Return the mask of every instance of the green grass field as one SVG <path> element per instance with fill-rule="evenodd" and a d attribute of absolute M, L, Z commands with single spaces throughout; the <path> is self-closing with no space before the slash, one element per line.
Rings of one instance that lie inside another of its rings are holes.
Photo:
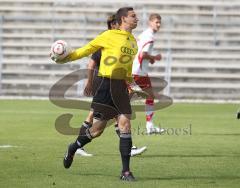
<path fill-rule="evenodd" d="M 101 137 L 92 142 L 84 148 L 95 156 L 87 158 L 76 156 L 72 167 L 66 171 L 61 163 L 68 143 L 74 140 L 76 136 L 68 136 L 58 133 L 54 126 L 55 118 L 64 113 L 73 113 L 74 117 L 71 123 L 73 127 L 78 127 L 87 115 L 87 111 L 71 110 L 57 107 L 48 101 L 0 100 L 0 146 L 7 145 L 17 146 L 18 147 L 4 148 L 0 147 L 0 188 L 27 187 L 35 188 L 56 187 L 152 187 L 200 187 L 204 188 L 213 187 L 220 187 L 225 188 L 234 187 L 238 188 L 240 184 L 240 120 L 236 120 L 236 112 L 240 105 L 228 104 L 175 104 L 163 110 L 157 112 L 155 121 L 168 129 L 169 134 L 161 135 L 142 135 L 145 121 L 143 113 L 137 113 L 137 119 L 132 122 L 132 126 L 136 128 L 133 132 L 133 140 L 135 145 L 140 146 L 146 145 L 148 149 L 144 154 L 131 159 L 131 169 L 138 181 L 133 183 L 121 182 L 119 178 L 121 165 L 118 147 L 119 142 L 113 127 L 108 127 Z M 186 132 L 178 132 L 184 129 Z M 177 131 L 173 136 L 173 130 Z M 191 124 L 191 133 L 189 129 Z"/>

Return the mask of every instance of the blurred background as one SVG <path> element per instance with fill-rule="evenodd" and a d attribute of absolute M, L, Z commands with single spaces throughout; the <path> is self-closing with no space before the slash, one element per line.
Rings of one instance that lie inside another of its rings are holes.
<path fill-rule="evenodd" d="M 49 57 L 50 46 L 56 40 L 61 39 L 67 41 L 74 48 L 80 47 L 85 44 L 106 29 L 106 20 L 109 15 L 116 12 L 118 8 L 125 6 L 132 6 L 135 10 L 140 21 L 138 27 L 134 31 L 135 37 L 146 28 L 149 14 L 158 12 L 162 17 L 162 26 L 156 37 L 155 47 L 154 51 L 163 54 L 163 59 L 151 66 L 151 76 L 164 79 L 168 82 L 168 86 L 163 90 L 164 94 L 170 96 L 176 101 L 207 101 L 240 102 L 240 96 L 240 0 L 234 0 L 153 0 L 137 0 L 133 1 L 121 0 L 67 0 L 0 0 L 0 98 L 48 98 L 50 87 L 67 74 L 79 69 L 86 68 L 88 57 L 65 65 L 58 65 L 52 62 Z M 82 96 L 83 80 L 74 85 L 69 93 L 69 96 L 78 97 Z"/>

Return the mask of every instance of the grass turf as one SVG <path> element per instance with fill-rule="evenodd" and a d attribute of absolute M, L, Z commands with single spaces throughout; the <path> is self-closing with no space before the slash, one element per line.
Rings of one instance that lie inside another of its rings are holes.
<path fill-rule="evenodd" d="M 0 100 L 0 187 L 8 188 L 17 187 L 138 187 L 200 187 L 204 188 L 211 187 L 239 187 L 240 181 L 240 120 L 236 120 L 236 113 L 239 105 L 229 104 L 175 104 L 156 113 L 155 122 L 168 129 L 166 135 L 153 135 L 149 136 L 142 134 L 144 130 L 145 118 L 143 113 L 137 113 L 137 119 L 132 121 L 133 133 L 133 141 L 135 145 L 140 146 L 146 145 L 148 149 L 143 155 L 131 158 L 131 168 L 138 181 L 133 183 L 121 182 L 119 178 L 121 166 L 118 148 L 119 143 L 113 127 L 108 127 L 101 136 L 84 148 L 95 156 L 87 158 L 76 156 L 71 168 L 67 170 L 63 168 L 62 161 L 68 143 L 74 141 L 76 136 L 68 136 L 58 133 L 54 127 L 54 123 L 57 117 L 65 112 L 74 114 L 71 125 L 78 128 L 87 115 L 87 111 L 58 108 L 48 101 L 4 100 Z M 10 145 L 18 147 L 2 148 L 1 145 Z"/>

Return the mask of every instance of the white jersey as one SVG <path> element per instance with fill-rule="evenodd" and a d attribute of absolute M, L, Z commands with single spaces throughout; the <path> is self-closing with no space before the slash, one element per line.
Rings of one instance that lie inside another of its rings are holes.
<path fill-rule="evenodd" d="M 132 73 L 134 75 L 146 76 L 148 75 L 149 67 L 149 60 L 145 59 L 142 58 L 142 52 L 146 52 L 151 55 L 153 49 L 154 37 L 154 33 L 152 29 L 150 28 L 148 28 L 139 35 L 137 39 L 138 48 L 138 52 L 133 62 Z"/>

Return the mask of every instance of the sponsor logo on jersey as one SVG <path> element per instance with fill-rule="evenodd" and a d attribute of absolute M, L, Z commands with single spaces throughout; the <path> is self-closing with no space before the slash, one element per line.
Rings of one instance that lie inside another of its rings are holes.
<path fill-rule="evenodd" d="M 133 49 L 123 46 L 121 48 L 121 52 L 129 55 L 135 55 L 136 53 Z"/>

